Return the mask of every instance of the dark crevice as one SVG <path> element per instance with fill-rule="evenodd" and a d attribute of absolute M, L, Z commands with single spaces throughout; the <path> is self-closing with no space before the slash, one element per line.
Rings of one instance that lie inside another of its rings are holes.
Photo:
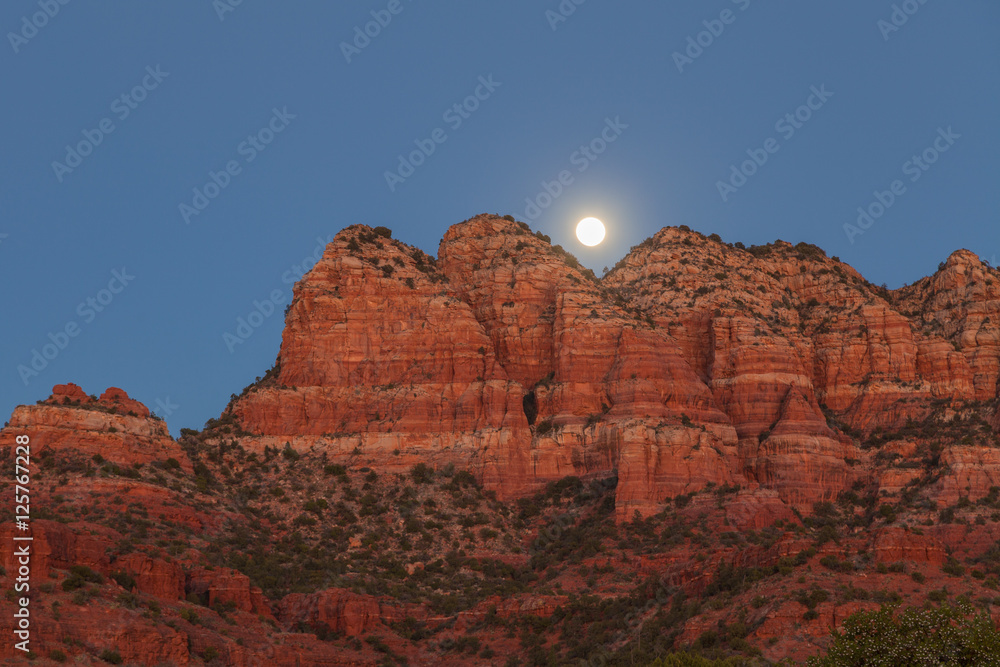
<path fill-rule="evenodd" d="M 522 400 L 523 409 L 529 425 L 534 425 L 538 414 L 538 405 L 534 389 L 525 394 Z"/>

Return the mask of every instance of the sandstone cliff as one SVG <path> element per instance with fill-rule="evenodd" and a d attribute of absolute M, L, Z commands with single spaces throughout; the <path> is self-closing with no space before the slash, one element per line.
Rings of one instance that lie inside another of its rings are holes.
<path fill-rule="evenodd" d="M 386 660 L 449 664 L 503 664 L 509 654 L 542 661 L 547 641 L 554 660 L 575 660 L 597 650 L 647 656 L 649 636 L 667 637 L 673 646 L 720 644 L 737 653 L 752 645 L 774 660 L 813 654 L 848 613 L 897 599 L 919 604 L 959 591 L 988 605 L 1000 577 L 1000 413 L 1000 274 L 967 250 L 956 251 L 929 277 L 895 291 L 872 285 L 850 267 L 807 243 L 743 247 L 681 227 L 665 228 L 637 246 L 601 279 L 544 236 L 509 218 L 481 215 L 447 229 L 435 258 L 392 238 L 389 229 L 355 225 L 340 232 L 294 291 L 276 364 L 203 429 L 173 440 L 162 421 L 118 388 L 91 398 L 73 384 L 57 385 L 48 399 L 16 408 L 0 440 L 9 449 L 15 434 L 29 433 L 38 463 L 33 575 L 51 585 L 39 589 L 42 650 L 96 656 L 114 646 L 123 660 L 147 664 L 374 664 Z M 19 566 L 6 550 L 0 564 L 8 581 Z M 712 599 L 704 608 L 684 600 Z"/>

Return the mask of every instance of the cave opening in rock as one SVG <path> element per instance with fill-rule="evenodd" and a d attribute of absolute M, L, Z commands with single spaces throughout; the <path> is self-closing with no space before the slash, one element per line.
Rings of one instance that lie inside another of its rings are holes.
<path fill-rule="evenodd" d="M 538 405 L 534 389 L 525 394 L 522 400 L 523 409 L 529 425 L 534 425 L 538 414 Z"/>

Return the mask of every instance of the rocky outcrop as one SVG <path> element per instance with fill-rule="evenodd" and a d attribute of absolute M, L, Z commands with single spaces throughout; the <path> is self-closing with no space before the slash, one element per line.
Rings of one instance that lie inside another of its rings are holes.
<path fill-rule="evenodd" d="M 292 625 L 301 623 L 309 627 L 322 627 L 330 631 L 353 637 L 363 636 L 382 626 L 382 615 L 378 599 L 372 596 L 359 594 L 341 589 L 327 589 L 313 594 L 291 594 L 282 599 L 279 604 L 279 616 L 285 622 Z"/>
<path fill-rule="evenodd" d="M 1000 450 L 992 448 L 968 446 L 953 446 L 945 449 L 941 455 L 941 464 L 946 472 L 936 486 L 936 498 L 941 505 L 954 505 L 962 497 L 975 501 L 979 500 L 990 493 L 991 488 L 1000 489 Z"/>
<path fill-rule="evenodd" d="M 504 498 L 524 495 L 564 476 L 599 477 L 619 472 L 618 515 L 650 514 L 668 498 L 713 484 L 771 489 L 797 509 L 807 512 L 814 502 L 833 499 L 861 477 L 866 456 L 839 427 L 866 433 L 931 418 L 936 402 L 981 399 L 996 391 L 994 332 L 1000 321 L 994 271 L 967 252 L 955 253 L 936 276 L 894 292 L 871 285 L 853 269 L 809 244 L 776 243 L 746 248 L 680 228 L 666 228 L 637 246 L 601 281 L 546 237 L 512 220 L 483 214 L 448 229 L 436 259 L 390 238 L 388 230 L 357 225 L 340 232 L 311 272 L 297 285 L 276 368 L 234 401 L 230 410 L 256 446 L 308 445 L 354 461 L 401 470 L 420 462 L 469 468 Z"/>
<path fill-rule="evenodd" d="M 98 571 L 107 571 L 111 560 L 107 552 L 121 536 L 116 532 L 105 527 L 80 521 L 71 526 L 51 520 L 36 519 L 29 522 L 29 531 L 18 531 L 11 522 L 0 528 L 0 539 L 6 540 L 6 544 L 14 544 L 12 537 L 31 537 L 31 574 L 36 577 L 47 577 L 52 569 L 67 570 L 76 565 L 86 566 Z M 4 549 L 0 555 L 2 567 L 9 573 L 19 571 L 13 549 Z"/>
<path fill-rule="evenodd" d="M 481 216 L 451 228 L 441 242 L 439 265 L 470 306 L 495 347 L 498 360 L 525 391 L 526 415 L 535 426 L 530 446 L 530 470 L 536 484 L 570 475 L 597 476 L 619 469 L 619 514 L 649 513 L 662 498 L 702 488 L 707 482 L 733 479 L 729 463 L 715 451 L 736 444 L 736 434 L 725 414 L 717 408 L 711 392 L 683 357 L 682 349 L 666 332 L 624 310 L 571 255 L 517 223 L 497 217 Z M 706 452 L 691 457 L 692 446 L 703 440 Z M 697 458 L 693 464 L 673 464 Z"/>
<path fill-rule="evenodd" d="M 830 429 L 814 404 L 809 402 L 801 390 L 793 386 L 788 389 L 777 422 L 755 449 L 752 444 L 743 446 L 747 465 L 753 472 L 752 476 L 763 486 L 777 490 L 780 497 L 794 507 L 808 511 L 816 501 L 834 500 L 839 492 L 848 488 L 856 476 L 848 462 L 861 456 L 849 440 Z"/>
<path fill-rule="evenodd" d="M 353 226 L 339 233 L 304 280 L 297 284 L 286 319 L 286 327 L 273 381 L 267 381 L 235 400 L 231 410 L 244 430 L 261 437 L 257 445 L 280 444 L 301 435 L 335 453 L 351 453 L 377 465 L 405 469 L 417 462 L 454 463 L 491 478 L 528 476 L 523 457 L 517 460 L 518 444 L 529 440 L 520 384 L 510 380 L 483 328 L 427 255 L 364 226 Z"/>
<path fill-rule="evenodd" d="M 524 650 L 510 629 L 526 619 L 548 639 L 593 629 L 592 609 L 630 609 L 661 584 L 682 645 L 742 627 L 767 659 L 803 658 L 822 648 L 830 629 L 894 591 L 917 605 L 941 589 L 989 599 L 1000 563 L 1000 409 L 1000 274 L 966 250 L 953 253 L 934 275 L 895 291 L 869 284 L 859 273 L 807 243 L 745 247 L 683 228 L 666 228 L 637 246 L 601 280 L 548 238 L 511 219 L 483 214 L 448 229 L 435 258 L 391 238 L 390 230 L 356 225 L 341 231 L 295 289 L 276 366 L 232 400 L 221 418 L 175 442 L 157 417 L 117 387 L 91 397 L 74 384 L 57 385 L 48 399 L 17 408 L 0 437 L 8 455 L 15 435 L 30 435 L 35 468 L 30 535 L 36 636 L 42 657 L 57 646 L 79 661 L 114 647 L 124 661 L 140 664 L 377 664 L 382 660 L 481 665 Z M 310 592 L 295 568 L 339 587 Z M 10 549 L 0 559 L 5 582 L 21 570 Z M 1 600 L 0 630 L 10 632 L 14 600 Z M 694 610 L 672 605 L 714 592 L 723 594 Z M 573 480 L 546 486 L 569 476 L 604 482 L 606 494 Z M 454 471 L 469 469 L 502 503 Z M 419 462 L 445 472 L 404 476 Z M 0 527 L 0 541 L 14 538 L 15 527 Z M 298 453 L 274 456 L 288 442 Z M 7 644 L 0 658 L 19 658 Z M 278 589 L 268 579 L 296 582 Z"/>
<path fill-rule="evenodd" d="M 185 574 L 183 569 L 177 561 L 170 562 L 141 553 L 131 553 L 123 556 L 115 560 L 111 567 L 115 571 L 123 572 L 134 578 L 138 591 L 156 597 L 171 600 L 183 599 L 185 594 Z"/>
<path fill-rule="evenodd" d="M 962 382 L 963 393 L 968 393 L 968 389 L 964 384 L 971 373 L 972 390 L 975 400 L 985 401 L 997 398 L 997 383 L 1000 372 L 1000 271 L 990 266 L 969 250 L 958 250 L 951 254 L 935 274 L 895 291 L 894 296 L 899 308 L 910 316 L 915 325 L 928 340 L 947 340 L 966 362 L 950 361 L 948 367 L 956 368 L 955 376 Z"/>
<path fill-rule="evenodd" d="M 237 609 L 259 615 L 272 616 L 270 608 L 260 589 L 252 586 L 247 576 L 227 568 L 210 569 L 198 568 L 186 572 L 185 589 L 188 594 L 194 594 L 208 606 L 213 607 L 219 606 Z"/>
<path fill-rule="evenodd" d="M 15 435 L 29 435 L 32 454 L 37 457 L 47 451 L 81 455 L 87 458 L 97 457 L 124 466 L 166 461 L 173 458 L 187 471 L 191 470 L 191 464 L 183 450 L 169 434 L 166 424 L 161 420 L 153 417 L 143 404 L 128 397 L 122 389 L 110 388 L 97 399 L 87 396 L 77 384 L 55 385 L 51 397 L 34 406 L 20 406 L 15 409 L 6 428 L 0 432 L 4 442 L 13 442 Z"/>

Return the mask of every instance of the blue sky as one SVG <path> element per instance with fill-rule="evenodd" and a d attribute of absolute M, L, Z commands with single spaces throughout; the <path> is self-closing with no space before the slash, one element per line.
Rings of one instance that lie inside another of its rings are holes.
<path fill-rule="evenodd" d="M 5 95 L 0 110 L 0 310 L 0 413 L 47 396 L 53 383 L 76 382 L 91 394 L 118 385 L 166 417 L 172 431 L 201 425 L 275 360 L 291 285 L 322 241 L 354 222 L 390 226 L 396 237 L 434 254 L 446 227 L 482 212 L 510 213 L 548 234 L 598 272 L 664 225 L 681 225 L 749 244 L 780 240 L 813 242 L 859 269 L 870 281 L 896 287 L 930 273 L 954 249 L 965 247 L 990 260 L 1000 254 L 997 121 L 1000 101 L 1000 5 L 984 0 L 907 2 L 769 3 L 758 0 L 635 2 L 525 0 L 432 3 L 408 0 L 345 3 L 212 0 L 160 3 L 11 0 L 0 5 L 0 77 Z M 591 214 L 605 220 L 609 234 L 603 245 L 587 250 L 571 236 L 576 221 Z M 223 338 L 259 307 L 252 336 L 234 346 Z M 36 374 L 20 373 L 47 344 L 50 358 Z M 882 214 L 857 228 L 858 207 Z"/>

